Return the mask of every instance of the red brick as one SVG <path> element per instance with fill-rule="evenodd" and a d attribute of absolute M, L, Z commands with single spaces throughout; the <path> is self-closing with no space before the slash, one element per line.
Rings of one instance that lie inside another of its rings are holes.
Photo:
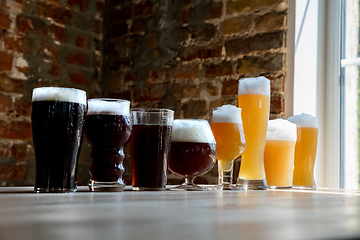
<path fill-rule="evenodd" d="M 80 85 L 87 86 L 89 86 L 89 80 L 84 72 L 73 72 L 75 71 L 71 72 L 69 76 L 70 78 L 70 82 Z"/>
<path fill-rule="evenodd" d="M 231 0 L 227 2 L 226 11 L 227 14 L 239 13 L 252 12 L 258 12 L 263 9 L 269 8 L 283 1 L 281 0 L 254 0 L 250 1 L 238 0 Z"/>
<path fill-rule="evenodd" d="M 7 165 L 3 166 L 0 166 L 0 181 L 13 181 L 22 182 L 26 179 L 25 178 L 28 168 L 26 166 L 20 165 Z"/>
<path fill-rule="evenodd" d="M 30 31 L 34 32 L 40 35 L 45 36 L 48 34 L 48 26 L 45 20 L 31 16 L 19 15 L 17 18 L 17 28 L 20 33 L 26 34 Z"/>
<path fill-rule="evenodd" d="M 18 161 L 23 161 L 27 158 L 28 148 L 26 144 L 13 144 L 13 146 L 11 148 L 11 154 L 12 158 Z"/>
<path fill-rule="evenodd" d="M 139 4 L 134 7 L 134 13 L 135 17 L 144 17 L 149 15 L 153 13 L 153 5 L 150 1 L 146 1 Z"/>
<path fill-rule="evenodd" d="M 6 49 L 22 53 L 24 53 L 24 51 L 27 45 L 27 43 L 24 37 L 19 35 L 16 35 L 6 34 L 4 38 L 4 44 Z"/>
<path fill-rule="evenodd" d="M 67 7 L 74 8 L 72 7 L 76 6 L 78 7 L 80 11 L 84 11 L 87 7 L 88 3 L 87 5 L 87 0 L 68 0 L 67 5 L 69 6 Z"/>
<path fill-rule="evenodd" d="M 271 96 L 271 102 L 270 109 L 270 113 L 275 114 L 279 114 L 284 112 L 284 98 L 281 96 Z"/>
<path fill-rule="evenodd" d="M 93 19 L 91 22 L 91 28 L 92 32 L 93 32 L 97 34 L 102 34 L 103 30 L 103 21 L 97 20 L 98 19 Z"/>
<path fill-rule="evenodd" d="M 189 22 L 189 18 L 192 10 L 191 8 L 189 9 L 184 9 L 181 13 L 181 19 L 183 24 L 187 23 Z"/>
<path fill-rule="evenodd" d="M 10 28 L 12 22 L 9 16 L 9 12 L 3 9 L 0 9 L 0 27 L 1 29 L 6 30 Z"/>
<path fill-rule="evenodd" d="M 221 76 L 232 75 L 233 73 L 232 67 L 232 63 L 227 61 L 224 61 L 219 64 L 213 64 L 205 65 L 205 77 L 214 77 Z"/>
<path fill-rule="evenodd" d="M 213 19 L 220 18 L 222 16 L 222 12 L 223 6 L 222 2 L 218 2 L 220 3 L 212 3 L 212 5 L 207 14 L 206 19 Z"/>
<path fill-rule="evenodd" d="M 29 140 L 33 139 L 32 138 L 31 128 L 31 124 L 26 122 L 15 122 L 5 123 L 4 121 L 0 121 L 0 137 L 7 139 Z"/>
<path fill-rule="evenodd" d="M 75 37 L 75 46 L 83 49 L 88 50 L 90 47 L 90 36 L 87 36 L 85 35 L 80 34 Z"/>
<path fill-rule="evenodd" d="M 56 22 L 61 24 L 68 25 L 70 22 L 73 16 L 71 11 L 65 8 L 60 7 L 46 4 L 45 3 L 37 2 L 36 4 L 36 8 L 35 12 L 37 16 L 45 18 L 50 18 L 54 20 Z"/>
<path fill-rule="evenodd" d="M 56 63 L 52 62 L 49 69 L 49 73 L 52 77 L 56 78 L 60 77 L 60 76 L 64 69 L 63 68 L 63 67 Z"/>
<path fill-rule="evenodd" d="M 53 61 L 57 61 L 59 59 L 58 56 L 58 49 L 57 45 L 56 45 L 51 41 L 47 42 L 44 42 L 39 50 L 38 49 L 37 55 L 45 58 L 49 58 L 53 60 Z"/>
<path fill-rule="evenodd" d="M 201 25 L 199 25 L 189 26 L 189 31 L 191 34 L 192 39 L 199 40 L 204 40 L 208 41 L 209 39 L 213 39 L 215 36 L 217 27 L 213 24 L 208 23 Z"/>
<path fill-rule="evenodd" d="M 238 80 L 228 80 L 223 82 L 222 92 L 222 96 L 237 96 L 238 92 Z"/>
<path fill-rule="evenodd" d="M 67 63 L 79 66 L 86 66 L 88 63 L 88 58 L 86 54 L 85 53 L 75 52 L 70 52 L 66 57 L 66 61 Z"/>
<path fill-rule="evenodd" d="M 190 101 L 184 104 L 182 108 L 183 112 L 184 118 L 201 118 L 205 116 L 207 112 L 207 104 L 205 100 L 190 100 Z"/>
<path fill-rule="evenodd" d="M 165 94 L 166 89 L 165 88 L 162 84 L 154 84 L 156 85 L 152 85 L 146 88 L 139 89 L 135 89 L 133 95 L 135 103 L 136 102 L 144 102 L 159 101 Z"/>
<path fill-rule="evenodd" d="M 127 72 L 129 73 L 126 73 L 125 77 L 125 81 L 128 82 L 135 82 L 139 80 L 139 76 L 133 73 Z"/>
<path fill-rule="evenodd" d="M 0 75 L 0 91 L 3 91 L 15 93 L 24 94 L 24 81 L 22 80 L 14 79 L 10 78 L 5 75 Z"/>
<path fill-rule="evenodd" d="M 4 52 L 0 52 L 0 70 L 11 70 L 12 68 L 13 56 L 10 54 Z"/>
<path fill-rule="evenodd" d="M 210 48 L 200 48 L 196 46 L 185 47 L 180 50 L 180 56 L 181 60 L 185 61 L 189 61 L 193 60 L 197 58 L 200 59 L 204 59 L 220 57 L 222 56 L 222 52 L 223 46 L 221 45 Z"/>
<path fill-rule="evenodd" d="M 15 111 L 17 115 L 24 116 L 31 116 L 31 112 L 32 102 L 30 100 L 16 99 L 15 102 Z"/>
<path fill-rule="evenodd" d="M 55 40 L 60 41 L 58 42 L 63 42 L 64 38 L 65 40 L 67 36 L 65 28 L 57 26 L 58 25 L 52 25 L 49 30 L 49 33 L 51 37 Z"/>
<path fill-rule="evenodd" d="M 1 146 L 0 149 L 0 158 L 7 158 L 11 156 L 11 150 L 6 146 Z"/>
<path fill-rule="evenodd" d="M 12 101 L 11 97 L 5 95 L 1 93 L 0 94 L 0 112 L 7 112 L 12 109 Z"/>
<path fill-rule="evenodd" d="M 102 60 L 101 55 L 98 55 L 94 53 L 93 56 L 94 61 L 94 65 L 93 66 L 97 68 L 101 68 L 101 66 Z"/>
<path fill-rule="evenodd" d="M 109 95 L 110 98 L 114 98 L 127 100 L 131 100 L 131 92 L 129 91 L 124 91 L 122 92 L 114 92 Z"/>
<path fill-rule="evenodd" d="M 199 76 L 199 64 L 179 64 L 175 69 L 175 77 L 178 78 L 191 79 L 200 77 Z"/>
<path fill-rule="evenodd" d="M 173 79 L 174 75 L 173 68 L 167 67 L 163 67 L 165 68 L 155 69 L 149 71 L 148 81 L 153 83 L 158 82 L 165 82 L 170 81 Z"/>

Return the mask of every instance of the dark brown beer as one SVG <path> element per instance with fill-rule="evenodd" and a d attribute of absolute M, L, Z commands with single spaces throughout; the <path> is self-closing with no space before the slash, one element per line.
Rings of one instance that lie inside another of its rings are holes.
<path fill-rule="evenodd" d="M 166 173 L 171 134 L 172 126 L 152 125 L 134 125 L 132 130 L 131 143 L 131 151 L 133 182 L 133 187 L 149 188 L 156 189 L 165 189 L 166 183 Z"/>
<path fill-rule="evenodd" d="M 86 123 L 86 135 L 88 141 L 92 147 L 91 156 L 91 163 L 89 171 L 92 180 L 102 182 L 114 182 L 121 179 L 125 171 L 123 163 L 125 157 L 124 146 L 129 140 L 132 128 L 130 116 L 125 115 L 92 114 L 87 116 Z"/>
<path fill-rule="evenodd" d="M 204 174 L 210 170 L 213 166 L 216 160 L 216 144 L 212 143 L 190 142 L 171 142 L 171 153 L 169 159 L 169 169 L 173 172 L 182 176 L 189 177 L 193 177 L 198 176 Z"/>
<path fill-rule="evenodd" d="M 32 104 L 32 127 L 33 139 L 36 161 L 36 170 L 35 191 L 75 191 L 77 187 L 76 184 L 76 172 L 79 153 L 83 136 L 83 130 L 85 119 L 86 109 L 86 105 L 74 102 L 58 101 L 34 101 Z"/>

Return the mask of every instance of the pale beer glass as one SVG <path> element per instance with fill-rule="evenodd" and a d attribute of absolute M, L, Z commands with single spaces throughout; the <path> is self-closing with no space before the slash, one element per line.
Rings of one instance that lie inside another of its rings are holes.
<path fill-rule="evenodd" d="M 239 80 L 238 95 L 238 107 L 242 109 L 242 116 L 244 131 L 246 138 L 247 149 L 242 156 L 240 169 L 237 181 L 237 186 L 243 189 L 266 189 L 267 187 L 264 166 L 264 153 L 266 138 L 267 123 L 268 123 L 270 108 L 270 80 L 264 77 L 259 77 L 257 78 L 247 78 Z"/>
<path fill-rule="evenodd" d="M 318 136 L 318 119 L 310 115 L 302 113 L 301 115 L 296 115 L 288 118 L 288 120 L 296 124 L 297 126 L 297 140 L 295 148 L 295 159 L 294 163 L 293 184 L 293 188 L 310 189 L 315 189 L 316 185 L 314 175 L 314 169 L 315 165 L 317 148 Z"/>
<path fill-rule="evenodd" d="M 213 108 L 211 124 L 211 128 L 213 132 L 216 141 L 217 147 L 218 173 L 218 184 L 214 189 L 223 190 L 240 190 L 235 185 L 234 187 L 232 183 L 233 175 L 233 166 L 234 160 L 240 156 L 244 151 L 246 147 L 242 121 L 241 114 L 241 109 L 231 105 L 226 105 L 217 108 Z"/>
<path fill-rule="evenodd" d="M 267 137 L 264 155 L 264 163 L 268 187 L 273 189 L 278 188 L 291 188 L 293 181 L 293 174 L 294 158 L 295 146 L 297 135 L 297 130 L 296 125 L 286 120 L 282 119 L 277 119 L 268 121 Z"/>

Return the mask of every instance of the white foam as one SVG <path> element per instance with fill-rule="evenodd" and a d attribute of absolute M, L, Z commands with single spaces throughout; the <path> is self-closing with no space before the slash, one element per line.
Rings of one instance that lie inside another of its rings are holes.
<path fill-rule="evenodd" d="M 265 77 L 261 76 L 260 77 L 254 78 L 244 78 L 239 80 L 238 89 L 238 95 L 254 94 L 261 95 L 265 95 L 270 96 L 270 80 Z"/>
<path fill-rule="evenodd" d="M 88 100 L 88 115 L 96 114 L 117 115 L 130 115 L 130 101 L 117 99 L 104 99 L 98 98 L 100 99 L 92 99 Z"/>
<path fill-rule="evenodd" d="M 241 108 L 236 107 L 232 105 L 224 105 L 222 106 L 217 108 L 213 111 L 212 120 L 213 124 L 215 122 L 222 122 L 235 123 L 242 124 L 241 112 Z"/>
<path fill-rule="evenodd" d="M 173 120 L 172 141 L 175 142 L 191 142 L 212 143 L 216 143 L 210 127 L 207 121 L 206 120 L 184 119 Z"/>
<path fill-rule="evenodd" d="M 289 121 L 282 119 L 274 119 L 276 120 L 272 120 L 268 121 L 267 136 L 267 140 L 289 141 L 296 142 L 297 138 L 297 129 L 296 124 L 292 123 Z"/>
<path fill-rule="evenodd" d="M 86 104 L 86 92 L 82 90 L 72 88 L 50 87 L 40 87 L 42 88 L 37 88 L 33 89 L 32 101 L 56 101 L 73 102 L 81 104 Z"/>
<path fill-rule="evenodd" d="M 303 113 L 299 115 L 295 115 L 293 116 L 288 118 L 287 120 L 294 123 L 299 127 L 306 127 L 315 128 L 319 128 L 318 122 L 318 118 L 308 114 Z"/>

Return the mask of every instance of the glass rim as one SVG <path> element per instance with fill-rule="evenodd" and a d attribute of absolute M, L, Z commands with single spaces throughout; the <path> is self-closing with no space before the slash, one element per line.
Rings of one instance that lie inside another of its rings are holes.
<path fill-rule="evenodd" d="M 32 94 L 32 102 L 43 101 L 54 101 L 73 102 L 86 105 L 87 101 L 87 94 L 85 90 L 75 88 L 67 87 L 38 87 L 33 89 Z"/>
<path fill-rule="evenodd" d="M 139 113 L 174 113 L 174 111 L 170 109 L 160 108 L 133 108 L 129 111 Z"/>
<path fill-rule="evenodd" d="M 127 102 L 131 103 L 130 102 L 129 100 L 122 99 L 106 98 L 94 98 L 86 100 L 89 102 L 90 101 L 104 101 L 113 102 L 117 102 L 121 103 L 122 102 L 127 103 Z"/>
<path fill-rule="evenodd" d="M 86 91 L 81 89 L 69 87 L 61 87 L 53 86 L 49 86 L 47 87 L 39 87 L 33 88 L 33 91 L 35 91 L 43 89 L 51 89 L 66 90 L 79 91 L 77 92 L 85 93 L 86 95 Z"/>

